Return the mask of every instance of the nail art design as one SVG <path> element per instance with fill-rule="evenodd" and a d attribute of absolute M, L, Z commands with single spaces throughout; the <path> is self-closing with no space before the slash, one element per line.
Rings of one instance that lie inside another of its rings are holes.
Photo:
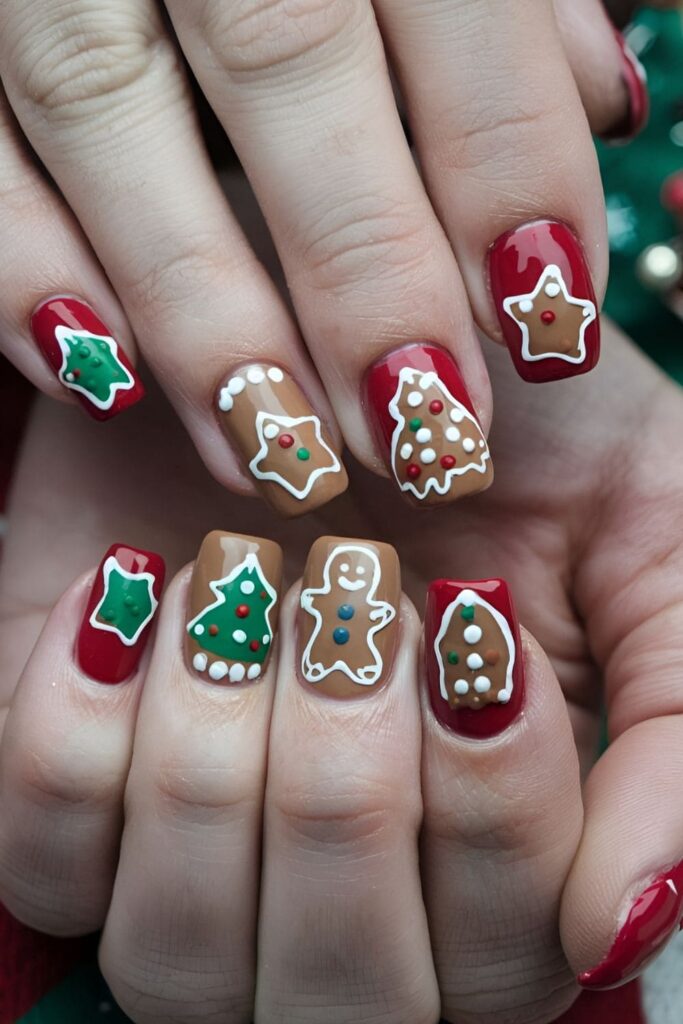
<path fill-rule="evenodd" d="M 137 666 L 148 640 L 149 628 L 157 609 L 165 573 L 164 563 L 159 555 L 116 543 L 107 552 L 100 566 L 91 591 L 77 643 L 77 656 L 81 669 L 93 678 L 106 683 L 117 683 L 129 677 Z"/>
<path fill-rule="evenodd" d="M 646 70 L 620 31 L 614 27 L 614 35 L 622 57 L 622 79 L 628 94 L 628 107 L 625 117 L 608 131 L 601 134 L 602 140 L 613 145 L 626 144 L 638 135 L 646 126 L 649 116 L 650 105 Z"/>
<path fill-rule="evenodd" d="M 519 631 L 509 591 L 504 581 L 498 579 L 473 582 L 460 582 L 442 579 L 433 582 L 429 588 L 425 621 L 425 653 L 428 685 L 432 707 L 437 718 L 449 728 L 464 735 L 483 737 L 494 735 L 509 725 L 519 712 L 522 702 L 524 683 Z"/>
<path fill-rule="evenodd" d="M 505 339 L 518 372 L 523 379 L 533 382 L 545 382 L 583 373 L 593 368 L 599 356 L 599 323 L 592 282 L 579 242 L 569 228 L 560 222 L 545 220 L 524 225 L 501 236 L 493 245 L 490 255 L 491 288 Z"/>
<path fill-rule="evenodd" d="M 635 900 L 608 954 L 598 966 L 579 975 L 577 981 L 583 988 L 604 989 L 616 987 L 636 977 L 652 959 L 656 957 L 678 928 L 683 917 L 683 861 L 659 875 Z"/>
<path fill-rule="evenodd" d="M 37 308 L 31 319 L 31 327 L 35 340 L 63 386 L 74 393 L 88 413 L 95 419 L 106 420 L 139 401 L 144 396 L 144 388 L 123 351 L 108 329 L 89 306 L 77 299 L 65 297 L 48 300 Z"/>
<path fill-rule="evenodd" d="M 217 682 L 236 683 L 255 680 L 263 674 L 271 651 L 277 623 L 279 590 L 281 582 L 282 552 L 277 544 L 260 538 L 213 531 L 204 540 L 197 557 L 190 587 L 189 618 L 186 629 L 186 654 L 188 663 L 199 675 Z"/>
<path fill-rule="evenodd" d="M 493 472 L 489 449 L 454 361 L 446 351 L 435 345 L 415 344 L 390 352 L 371 367 L 366 382 L 367 394 L 378 438 L 388 455 L 389 465 L 400 489 L 417 501 L 429 505 L 447 501 L 485 489 L 492 482 Z"/>
<path fill-rule="evenodd" d="M 324 537 L 315 542 L 309 554 L 300 601 L 301 671 L 304 679 L 328 695 L 340 697 L 355 696 L 379 685 L 388 675 L 395 641 L 397 608 L 400 600 L 400 571 L 397 554 L 390 545 L 369 541 Z"/>
<path fill-rule="evenodd" d="M 320 421 L 293 378 L 278 366 L 263 364 L 253 364 L 241 368 L 233 374 L 219 392 L 217 401 L 221 426 L 226 436 L 236 444 L 264 495 L 281 514 L 289 516 L 298 515 L 321 505 L 345 490 L 348 482 L 343 465 Z"/>

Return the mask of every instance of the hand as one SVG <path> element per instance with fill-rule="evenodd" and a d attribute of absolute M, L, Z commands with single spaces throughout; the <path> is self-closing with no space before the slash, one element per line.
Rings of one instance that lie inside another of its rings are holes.
<path fill-rule="evenodd" d="M 539 378 L 590 370 L 599 353 L 595 307 L 604 290 L 607 262 L 602 192 L 588 124 L 605 135 L 635 132 L 646 112 L 645 89 L 597 0 L 556 0 L 557 23 L 550 4 L 460 3 L 389 0 L 280 0 L 276 3 L 168 0 L 165 17 L 152 0 L 4 0 L 0 14 L 0 68 L 6 99 L 0 102 L 0 282 L 4 298 L 0 326 L 5 351 L 38 386 L 56 397 L 63 392 L 29 337 L 29 324 L 64 388 L 100 419 L 128 406 L 143 393 L 133 368 L 136 341 L 216 480 L 242 494 L 257 488 L 287 516 L 317 507 L 346 488 L 335 415 L 351 452 L 375 473 L 391 460 L 382 429 L 387 408 L 373 408 L 371 366 L 391 352 L 395 366 L 410 366 L 415 353 L 404 345 L 429 339 L 449 352 L 448 386 L 487 432 L 493 404 L 473 322 L 500 341 L 506 336 L 521 372 Z M 296 322 L 238 224 L 241 211 L 226 204 L 200 134 L 181 57 L 185 57 L 244 165 L 275 242 L 295 308 Z M 307 422 L 288 449 L 265 445 L 283 483 L 265 475 L 252 429 L 256 410 Z M 440 489 L 421 486 L 433 473 L 418 461 L 420 486 L 399 474 L 399 484 L 421 502 L 443 501 L 490 483 L 490 473 L 450 474 Z M 530 313 L 504 301 L 525 298 L 553 267 L 579 305 L 567 303 L 555 275 L 541 311 L 557 315 L 553 325 L 539 319 L 526 356 L 521 352 Z M 417 175 L 390 86 L 385 50 L 401 85 L 424 179 Z M 259 363 L 252 388 L 243 389 L 245 362 Z M 290 373 L 273 388 L 267 368 Z M 310 486 L 305 468 L 327 467 Z M 311 456 L 303 470 L 295 455 L 302 448 Z"/>

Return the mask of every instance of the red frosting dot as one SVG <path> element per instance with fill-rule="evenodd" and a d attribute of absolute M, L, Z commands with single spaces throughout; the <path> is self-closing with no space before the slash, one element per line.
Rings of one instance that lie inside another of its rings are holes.
<path fill-rule="evenodd" d="M 409 463 L 406 469 L 406 474 L 409 479 L 416 479 L 420 476 L 421 472 L 421 467 L 414 463 Z"/>
<path fill-rule="evenodd" d="M 81 376 L 81 372 L 80 369 L 76 368 L 72 371 L 73 378 L 77 379 Z"/>
<path fill-rule="evenodd" d="M 435 399 L 430 402 L 429 406 L 429 410 L 432 414 L 436 415 L 442 412 L 443 408 L 443 403 L 440 399 Z"/>
<path fill-rule="evenodd" d="M 254 652 L 258 650 L 260 645 L 258 640 L 252 640 L 249 645 L 250 649 Z"/>
<path fill-rule="evenodd" d="M 543 323 L 547 325 L 551 324 L 555 321 L 556 317 L 555 313 L 551 310 L 545 310 L 541 313 L 540 318 Z"/>
<path fill-rule="evenodd" d="M 441 457 L 440 461 L 440 465 L 445 469 L 449 469 L 456 465 L 456 460 L 454 456 L 448 454 Z"/>
<path fill-rule="evenodd" d="M 211 636 L 215 636 L 219 633 L 219 629 L 217 625 L 213 624 L 211 626 L 210 624 L 208 631 Z"/>
<path fill-rule="evenodd" d="M 250 611 L 249 607 L 245 604 L 241 604 L 236 607 L 236 615 L 240 618 L 244 618 L 248 616 Z"/>
<path fill-rule="evenodd" d="M 286 449 L 291 447 L 294 443 L 294 438 L 289 434 L 286 433 L 279 436 L 278 443 L 282 448 Z"/>

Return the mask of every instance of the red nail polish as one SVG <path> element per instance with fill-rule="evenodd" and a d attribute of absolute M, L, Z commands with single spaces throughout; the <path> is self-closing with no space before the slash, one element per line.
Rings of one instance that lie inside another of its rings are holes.
<path fill-rule="evenodd" d="M 31 329 L 36 342 L 47 361 L 65 388 L 74 393 L 83 407 L 94 419 L 102 421 L 111 418 L 139 401 L 145 394 L 144 387 L 124 352 L 107 327 L 86 303 L 72 297 L 57 297 L 48 300 L 37 307 L 31 318 Z"/>
<path fill-rule="evenodd" d="M 103 683 L 118 683 L 129 677 L 135 670 L 149 638 L 149 629 L 160 598 L 165 572 L 164 560 L 158 554 L 114 543 L 107 551 L 95 577 L 77 641 L 77 654 L 80 667 L 89 676 Z"/>
<path fill-rule="evenodd" d="M 499 237 L 490 249 L 489 268 L 492 294 L 504 336 L 517 371 L 523 379 L 532 382 L 546 382 L 586 373 L 594 367 L 599 357 L 600 331 L 595 296 L 589 271 L 580 243 L 572 231 L 562 222 L 540 219 L 513 229 Z"/>
<path fill-rule="evenodd" d="M 622 78 L 628 93 L 628 109 L 625 117 L 608 131 L 601 134 L 602 140 L 615 144 L 624 144 L 629 142 L 643 130 L 647 123 L 649 115 L 649 98 L 646 71 L 620 31 L 614 27 L 615 37 L 621 53 L 622 61 Z"/>
<path fill-rule="evenodd" d="M 521 710 L 524 694 L 524 670 L 518 622 L 507 584 L 503 580 L 465 581 L 438 579 L 428 589 L 425 623 L 425 656 L 427 681 L 431 705 L 436 717 L 446 728 L 466 737 L 486 738 L 497 734 L 509 726 Z"/>
<path fill-rule="evenodd" d="M 493 471 L 489 449 L 456 363 L 445 349 L 431 343 L 415 343 L 390 351 L 370 367 L 366 376 L 366 401 L 378 444 L 401 491 L 415 502 L 427 506 L 451 501 L 459 497 L 485 489 L 493 480 Z"/>
<path fill-rule="evenodd" d="M 578 975 L 577 981 L 583 988 L 598 989 L 610 989 L 631 980 L 652 960 L 657 956 L 667 941 L 677 930 L 683 916 L 683 861 L 674 867 L 658 876 L 636 899 L 608 954 L 598 966 Z"/>

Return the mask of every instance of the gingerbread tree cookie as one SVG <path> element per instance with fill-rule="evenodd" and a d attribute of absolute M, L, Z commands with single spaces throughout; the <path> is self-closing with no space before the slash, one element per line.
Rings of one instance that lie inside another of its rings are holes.
<path fill-rule="evenodd" d="M 503 309 L 519 325 L 522 335 L 521 357 L 528 362 L 549 358 L 557 358 L 573 363 L 581 363 L 586 357 L 585 333 L 588 326 L 597 316 L 595 304 L 591 301 L 571 296 L 558 266 L 550 265 L 545 268 L 533 290 L 528 294 L 509 297 L 503 301 Z"/>

